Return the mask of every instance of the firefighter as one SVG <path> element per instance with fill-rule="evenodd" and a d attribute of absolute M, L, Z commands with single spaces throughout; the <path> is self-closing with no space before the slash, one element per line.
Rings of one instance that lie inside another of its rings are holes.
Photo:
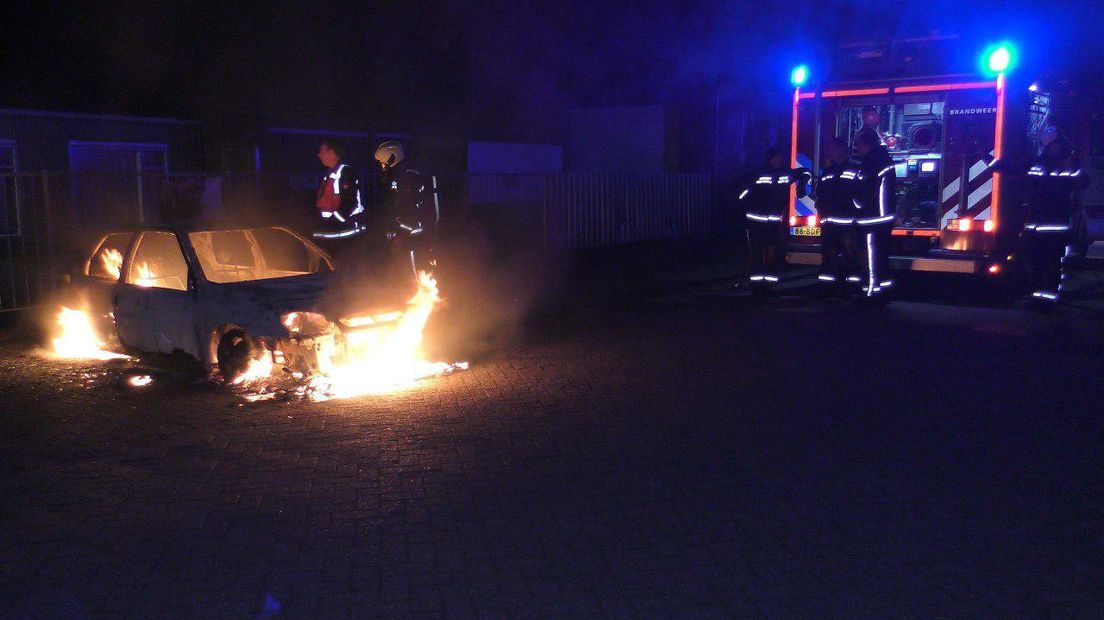
<path fill-rule="evenodd" d="M 859 130 L 867 129 L 874 131 L 878 138 L 880 144 L 885 144 L 885 140 L 880 130 L 881 115 L 878 109 L 873 106 L 865 106 L 861 112 L 861 116 L 862 126 Z"/>
<path fill-rule="evenodd" d="M 858 164 L 850 159 L 846 142 L 837 137 L 826 144 L 824 170 L 816 189 L 816 204 L 821 225 L 821 266 L 818 278 L 840 292 L 847 281 L 858 282 L 859 267 L 855 229 L 856 210 L 853 201 L 857 182 Z"/>
<path fill-rule="evenodd" d="M 859 160 L 859 168 L 856 177 L 855 195 L 853 200 L 855 229 L 859 236 L 859 253 L 862 259 L 862 290 L 867 299 L 877 298 L 894 283 L 889 278 L 889 265 L 887 248 L 896 214 L 896 179 L 894 163 L 876 131 L 870 128 L 864 128 L 855 134 L 855 147 Z"/>
<path fill-rule="evenodd" d="M 749 282 L 753 291 L 758 294 L 773 292 L 780 281 L 784 267 L 787 232 L 785 221 L 788 214 L 790 201 L 790 186 L 797 183 L 802 196 L 810 175 L 806 169 L 789 169 L 782 149 L 773 147 L 766 152 L 765 165 L 750 184 L 740 193 L 738 200 L 744 206 L 749 252 Z"/>
<path fill-rule="evenodd" d="M 433 247 L 440 218 L 440 209 L 437 176 L 422 174 L 409 164 L 402 143 L 395 141 L 386 141 L 379 145 L 375 153 L 375 158 L 381 169 L 381 181 L 383 185 L 384 205 L 382 211 L 382 223 L 384 235 L 389 242 L 389 253 L 392 261 L 402 265 L 404 270 L 408 269 L 416 276 L 418 271 L 432 271 L 436 264 Z"/>
<path fill-rule="evenodd" d="M 1068 274 L 1064 271 L 1073 254 L 1073 246 L 1076 194 L 1088 185 L 1087 176 L 1078 164 L 1068 140 L 1053 127 L 1049 127 L 1039 136 L 1043 151 L 1033 162 L 1027 173 L 1028 201 L 1028 212 L 1023 232 L 1032 300 L 1041 303 L 1055 303 L 1061 300 Z"/>
<path fill-rule="evenodd" d="M 313 234 L 313 238 L 328 240 L 344 240 L 360 235 L 366 231 L 363 219 L 365 209 L 362 203 L 358 175 L 355 168 L 343 162 L 344 149 L 340 143 L 334 140 L 326 139 L 319 146 L 318 158 L 327 171 L 319 183 L 316 199 L 316 206 L 322 219 L 324 229 Z"/>

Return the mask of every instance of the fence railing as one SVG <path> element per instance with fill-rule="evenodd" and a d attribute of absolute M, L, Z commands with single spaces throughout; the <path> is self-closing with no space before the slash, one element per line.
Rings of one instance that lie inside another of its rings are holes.
<path fill-rule="evenodd" d="M 198 174 L 168 174 L 156 172 L 113 174 L 39 172 L 35 173 L 0 173 L 0 312 L 22 309 L 44 302 L 60 283 L 60 277 L 88 250 L 95 234 L 114 228 L 176 220 L 213 220 L 278 221 L 309 226 L 315 216 L 313 182 L 298 175 L 268 173 Z M 579 249 L 713 233 L 712 178 L 706 174 L 603 175 L 555 174 L 551 175 L 471 175 L 441 179 L 444 226 L 453 208 L 505 222 L 523 222 L 526 233 L 511 241 L 550 250 Z M 379 197 L 371 183 L 363 189 L 365 203 L 374 204 Z M 495 226 L 497 235 L 517 236 L 518 227 Z"/>
<path fill-rule="evenodd" d="M 89 236 L 112 228 L 175 220 L 224 218 L 226 204 L 239 204 L 260 210 L 266 185 L 261 175 L 134 173 L 130 174 L 37 172 L 33 173 L 0 173 L 0 312 L 22 309 L 42 302 L 56 289 L 60 276 L 91 241 Z"/>
<path fill-rule="evenodd" d="M 554 249 L 581 249 L 643 241 L 670 239 L 711 233 L 714 226 L 712 176 L 707 174 L 551 174 L 547 175 L 468 175 L 466 186 L 466 199 L 470 206 L 485 204 L 505 205 L 528 213 L 529 220 L 541 227 L 544 246 Z"/>

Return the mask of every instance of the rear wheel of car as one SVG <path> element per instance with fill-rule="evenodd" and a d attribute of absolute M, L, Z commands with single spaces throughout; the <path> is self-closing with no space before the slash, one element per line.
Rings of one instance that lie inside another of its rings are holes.
<path fill-rule="evenodd" d="M 217 347 L 217 360 L 220 373 L 225 381 L 232 381 L 247 370 L 254 353 L 253 344 L 245 332 L 239 329 L 232 329 L 222 336 Z"/>

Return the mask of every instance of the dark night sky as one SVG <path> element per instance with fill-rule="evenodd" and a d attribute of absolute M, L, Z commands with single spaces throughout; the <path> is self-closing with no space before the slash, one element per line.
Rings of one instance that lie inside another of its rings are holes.
<path fill-rule="evenodd" d="M 997 3 L 938 0 L 872 8 L 854 1 L 724 2 L 675 3 L 658 0 L 465 3 L 459 0 L 339 3 L 274 1 L 262 3 L 68 2 L 51 3 L 7 3 L 0 27 L 0 106 L 7 107 L 198 118 L 233 127 L 262 123 L 404 129 L 415 125 L 446 133 L 495 138 L 547 139 L 558 134 L 564 111 L 574 106 L 681 102 L 707 96 L 720 73 L 727 79 L 785 89 L 788 67 L 843 39 L 852 39 L 874 32 L 877 36 L 919 34 L 937 29 L 986 42 L 1001 34 L 1020 41 L 1025 57 L 1058 56 L 1083 75 L 1100 71 L 1099 37 L 1091 32 L 1104 16 L 1098 1 Z"/>

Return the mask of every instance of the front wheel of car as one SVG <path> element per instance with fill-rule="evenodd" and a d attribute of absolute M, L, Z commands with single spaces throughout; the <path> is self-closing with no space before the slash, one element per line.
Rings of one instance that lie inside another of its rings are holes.
<path fill-rule="evenodd" d="M 247 370 L 254 353 L 254 347 L 245 332 L 239 329 L 233 329 L 224 334 L 219 341 L 217 348 L 217 361 L 220 373 L 225 381 L 232 381 Z"/>

